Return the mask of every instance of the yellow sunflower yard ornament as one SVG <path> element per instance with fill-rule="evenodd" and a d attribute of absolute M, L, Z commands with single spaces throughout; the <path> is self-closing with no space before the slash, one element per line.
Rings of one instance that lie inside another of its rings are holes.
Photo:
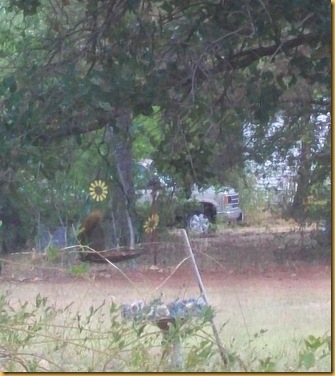
<path fill-rule="evenodd" d="M 96 200 L 97 201 L 102 201 L 105 199 L 106 199 L 108 193 L 108 189 L 105 183 L 101 180 L 96 180 L 90 185 L 89 189 L 89 193 L 92 199 Z"/>
<path fill-rule="evenodd" d="M 156 229 L 159 223 L 159 218 L 158 214 L 152 214 L 146 221 L 143 226 L 145 233 L 149 234 L 154 232 Z"/>

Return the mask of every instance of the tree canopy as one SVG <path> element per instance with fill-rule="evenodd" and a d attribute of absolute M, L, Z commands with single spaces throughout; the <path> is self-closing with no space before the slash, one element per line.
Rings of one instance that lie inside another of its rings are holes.
<path fill-rule="evenodd" d="M 255 0 L 168 0 L 164 1 L 114 0 L 3 0 L 0 6 L 0 131 L 1 135 L 0 162 L 0 216 L 6 229 L 18 228 L 13 244 L 20 244 L 32 234 L 38 217 L 51 205 L 59 216 L 64 216 L 70 199 L 73 217 L 85 215 L 85 194 L 89 182 L 96 178 L 106 179 L 113 187 L 114 198 L 108 208 L 125 218 L 119 228 L 129 226 L 124 242 L 134 243 L 136 223 L 135 195 L 131 162 L 138 157 L 151 157 L 160 173 L 173 176 L 187 192 L 194 183 L 205 185 L 216 180 L 224 184 L 231 170 L 243 171 L 246 161 L 286 160 L 297 172 L 297 188 L 290 214 L 298 220 L 305 212 L 307 198 L 330 177 L 330 69 L 331 23 L 330 2 L 323 0 Z"/>

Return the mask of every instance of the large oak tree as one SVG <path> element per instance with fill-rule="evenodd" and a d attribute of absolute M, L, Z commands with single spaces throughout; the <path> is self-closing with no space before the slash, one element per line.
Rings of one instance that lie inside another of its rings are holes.
<path fill-rule="evenodd" d="M 5 229 L 22 228 L 32 215 L 24 204 L 24 192 L 18 188 L 28 178 L 52 182 L 57 172 L 72 168 L 77 151 L 92 150 L 97 172 L 83 168 L 78 174 L 88 174 L 87 182 L 97 176 L 111 179 L 113 195 L 110 208 L 116 218 L 117 236 L 122 244 L 134 245 L 136 233 L 135 195 L 132 171 L 134 130 L 134 119 L 139 115 L 152 116 L 154 106 L 159 109 L 159 131 L 162 135 L 151 144 L 154 150 L 151 156 L 161 172 L 173 175 L 187 191 L 194 182 L 204 186 L 215 176 L 223 183 L 229 169 L 243 169 L 246 159 L 261 163 L 274 156 L 286 158 L 295 147 L 300 153 L 291 156 L 297 165 L 298 185 L 291 214 L 297 218 L 303 213 L 305 199 L 314 183 L 326 180 L 330 174 L 330 2 L 310 0 L 281 1 L 265 0 L 186 1 L 88 0 L 17 0 L 1 2 L 1 24 L 0 129 L 2 144 L 0 155 L 1 215 Z M 14 245 L 27 237 L 21 230 L 16 230 Z M 251 130 L 249 140 L 245 140 L 246 126 Z M 279 119 L 282 125 L 274 130 L 273 123 Z M 324 144 L 318 142 L 321 133 L 326 138 Z"/>

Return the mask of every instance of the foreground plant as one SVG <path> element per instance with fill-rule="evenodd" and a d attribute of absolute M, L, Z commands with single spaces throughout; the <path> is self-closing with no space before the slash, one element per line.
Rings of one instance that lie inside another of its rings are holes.
<path fill-rule="evenodd" d="M 223 367 L 218 351 L 215 340 L 212 336 L 209 323 L 213 313 L 208 307 L 197 318 L 184 322 L 176 320 L 177 324 L 168 328 L 168 335 L 163 338 L 159 329 L 142 320 L 127 320 L 121 318 L 121 307 L 103 301 L 100 305 L 78 310 L 74 308 L 74 302 L 61 309 L 49 303 L 47 298 L 37 295 L 33 304 L 22 302 L 14 303 L 9 293 L 3 293 L 0 297 L 0 370 L 7 372 L 129 372 L 155 372 L 168 369 L 169 365 L 164 364 L 163 351 L 168 351 L 173 339 L 179 338 L 183 354 L 183 364 L 182 371 L 191 372 L 236 372 L 311 371 L 330 371 L 330 335 L 316 336 L 310 335 L 295 344 L 297 356 L 288 362 L 284 353 L 272 353 L 260 349 L 255 345 L 259 339 L 266 340 L 266 330 L 260 330 L 246 343 L 236 344 L 232 342 L 227 346 L 228 364 Z M 155 307 L 156 311 L 163 308 L 158 303 Z M 223 338 L 224 326 L 219 332 Z M 169 308 L 178 308 L 177 304 Z"/>

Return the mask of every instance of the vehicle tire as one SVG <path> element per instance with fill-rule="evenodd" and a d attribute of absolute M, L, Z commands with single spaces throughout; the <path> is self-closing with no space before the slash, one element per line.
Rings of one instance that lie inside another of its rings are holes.
<path fill-rule="evenodd" d="M 205 203 L 207 202 L 203 203 L 203 214 L 208 218 L 210 222 L 214 222 L 216 221 L 216 217 L 217 213 L 216 209 L 214 205 L 210 203 Z"/>
<path fill-rule="evenodd" d="M 187 227 L 189 231 L 200 234 L 208 233 L 209 229 L 210 222 L 208 218 L 208 217 L 201 213 L 200 214 L 196 213 L 189 215 L 189 217 L 187 223 Z"/>

